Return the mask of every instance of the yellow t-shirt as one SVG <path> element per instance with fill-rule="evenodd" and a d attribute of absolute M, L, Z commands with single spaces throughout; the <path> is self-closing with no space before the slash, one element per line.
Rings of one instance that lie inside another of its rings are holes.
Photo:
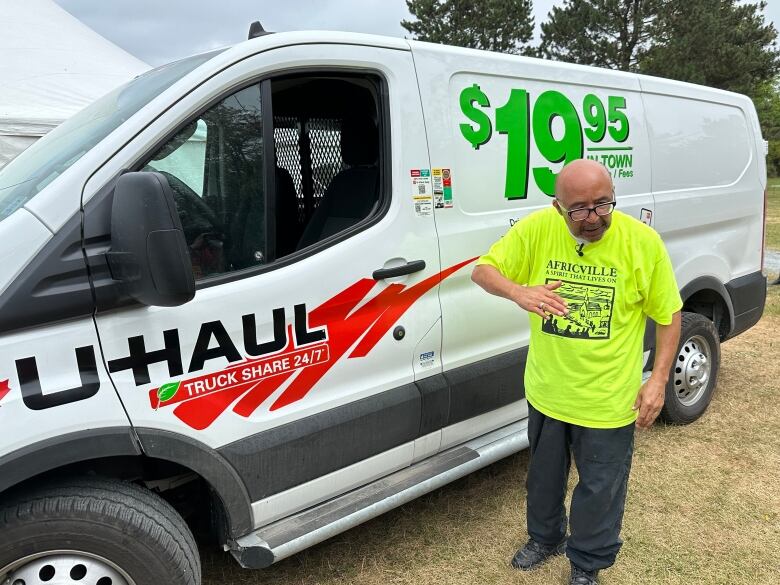
<path fill-rule="evenodd" d="M 554 316 L 546 322 L 537 314 L 530 314 L 531 339 L 525 374 L 526 397 L 532 406 L 547 416 L 581 426 L 596 428 L 614 428 L 632 423 L 638 415 L 632 408 L 641 385 L 643 358 L 643 341 L 646 315 L 661 325 L 669 324 L 682 304 L 669 256 L 660 237 L 652 228 L 618 211 L 613 212 L 611 225 L 598 242 L 584 244 L 582 257 L 577 254 L 577 243 L 570 233 L 562 216 L 552 207 L 531 214 L 513 226 L 477 263 L 494 266 L 506 277 L 520 284 L 532 286 L 560 280 L 564 283 L 554 292 L 566 300 L 569 308 L 569 317 Z"/>

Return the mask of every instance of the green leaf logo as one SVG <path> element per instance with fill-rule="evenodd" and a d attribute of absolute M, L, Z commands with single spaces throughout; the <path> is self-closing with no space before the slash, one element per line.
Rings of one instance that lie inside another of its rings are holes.
<path fill-rule="evenodd" d="M 158 389 L 157 393 L 158 403 L 166 402 L 174 397 L 177 393 L 180 387 L 180 382 L 172 382 L 163 385 Z"/>

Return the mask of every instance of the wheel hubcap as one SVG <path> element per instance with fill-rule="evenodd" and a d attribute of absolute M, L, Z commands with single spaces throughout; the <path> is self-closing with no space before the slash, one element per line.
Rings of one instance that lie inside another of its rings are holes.
<path fill-rule="evenodd" d="M 707 340 L 700 336 L 692 336 L 681 347 L 674 369 L 674 388 L 679 402 L 686 406 L 691 406 L 700 400 L 709 385 L 711 370 L 711 348 Z"/>
<path fill-rule="evenodd" d="M 123 571 L 113 563 L 99 556 L 88 553 L 73 551 L 50 551 L 23 558 L 0 570 L 0 585 L 134 585 L 133 580 Z"/>

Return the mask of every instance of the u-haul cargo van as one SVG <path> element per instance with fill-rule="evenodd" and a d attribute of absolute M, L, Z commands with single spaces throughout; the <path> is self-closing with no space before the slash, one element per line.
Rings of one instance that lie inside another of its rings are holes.
<path fill-rule="evenodd" d="M 226 50 L 199 55 L 150 71 L 88 107 L 13 161 L 0 177 L 0 583 L 37 583 L 44 575 L 66 584 L 87 573 L 91 583 L 136 584 L 199 584 L 200 566 L 192 531 L 207 532 L 246 568 L 268 565 L 527 446 L 523 373 L 529 335 L 527 316 L 510 303 L 483 293 L 469 279 L 475 260 L 517 220 L 551 203 L 555 176 L 566 162 L 586 156 L 606 164 L 615 182 L 618 210 L 653 225 L 667 244 L 685 304 L 681 349 L 667 392 L 664 418 L 681 424 L 701 416 L 716 386 L 721 342 L 751 327 L 762 314 L 766 290 L 762 259 L 766 175 L 761 136 L 754 107 L 746 97 L 682 83 L 592 68 L 358 34 L 285 33 L 262 36 Z M 652 323 L 647 332 L 646 370 L 652 368 Z"/>

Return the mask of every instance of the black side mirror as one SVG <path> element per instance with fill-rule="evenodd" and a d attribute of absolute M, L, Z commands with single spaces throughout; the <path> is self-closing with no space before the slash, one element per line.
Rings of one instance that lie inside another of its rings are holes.
<path fill-rule="evenodd" d="M 131 172 L 120 177 L 115 186 L 111 218 L 111 248 L 107 255 L 112 277 L 121 283 L 124 293 L 141 303 L 150 306 L 178 306 L 191 300 L 195 293 L 195 284 L 186 241 L 175 203 L 173 193 L 164 175 L 153 172 Z"/>

